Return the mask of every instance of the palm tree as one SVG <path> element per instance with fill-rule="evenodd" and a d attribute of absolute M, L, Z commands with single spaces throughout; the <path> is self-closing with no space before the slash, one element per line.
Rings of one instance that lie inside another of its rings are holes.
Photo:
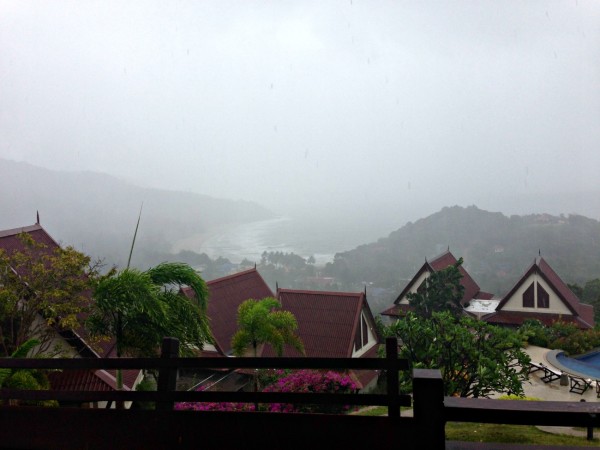
<path fill-rule="evenodd" d="M 250 347 L 254 357 L 258 357 L 258 347 L 264 344 L 271 344 L 278 356 L 282 356 L 284 344 L 289 344 L 304 355 L 304 349 L 302 341 L 295 333 L 297 329 L 297 322 L 293 314 L 288 311 L 281 310 L 281 305 L 275 298 L 267 297 L 260 300 L 249 299 L 240 304 L 237 316 L 238 330 L 232 338 L 231 343 L 234 355 L 243 356 Z M 254 377 L 254 391 L 258 392 L 258 377 L 255 370 Z M 255 409 L 258 410 L 258 403 L 255 403 Z"/>
<path fill-rule="evenodd" d="M 98 281 L 93 293 L 94 303 L 86 324 L 92 335 L 115 338 L 117 358 L 124 355 L 141 356 L 156 356 L 163 336 L 173 336 L 180 340 L 182 354 L 191 354 L 193 350 L 201 349 L 204 343 L 213 341 L 206 313 L 208 291 L 204 280 L 189 265 L 181 263 L 164 263 L 145 271 L 127 268 L 119 272 L 113 271 Z M 194 291 L 196 295 L 193 301 L 179 294 L 175 287 L 188 284 Z M 122 374 L 117 370 L 117 389 L 122 389 Z"/>
<path fill-rule="evenodd" d="M 281 310 L 281 304 L 274 298 L 268 297 L 261 300 L 248 299 L 239 306 L 237 320 L 239 328 L 232 338 L 231 343 L 234 355 L 241 356 L 251 347 L 255 358 L 258 354 L 258 347 L 263 344 L 271 344 L 279 357 L 283 354 L 283 348 L 285 344 L 289 344 L 304 355 L 304 349 L 302 341 L 295 333 L 297 329 L 297 323 L 293 314 L 288 311 Z"/>

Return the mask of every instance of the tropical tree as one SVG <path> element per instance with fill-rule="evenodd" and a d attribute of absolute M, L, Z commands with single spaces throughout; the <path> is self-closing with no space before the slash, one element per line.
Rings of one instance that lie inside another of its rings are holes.
<path fill-rule="evenodd" d="M 441 270 L 432 272 L 426 279 L 423 286 L 417 292 L 407 294 L 407 298 L 415 313 L 423 317 L 430 318 L 433 312 L 440 311 L 449 311 L 455 316 L 461 315 L 463 310 L 461 303 L 464 295 L 464 288 L 460 283 L 462 276 L 460 268 L 463 262 L 461 257 L 456 263 Z"/>
<path fill-rule="evenodd" d="M 292 313 L 281 309 L 281 305 L 275 298 L 267 297 L 260 300 L 249 299 L 240 304 L 237 316 L 238 330 L 232 338 L 231 343 L 234 355 L 243 356 L 250 348 L 254 357 L 258 357 L 258 349 L 261 345 L 270 344 L 278 356 L 282 356 L 285 343 L 290 345 L 304 355 L 304 347 L 300 338 L 296 335 L 297 321 Z M 255 371 L 254 378 L 254 391 L 258 392 L 258 375 Z M 258 403 L 254 407 L 258 410 Z"/>
<path fill-rule="evenodd" d="M 178 338 L 180 342 L 180 352 L 185 355 L 202 348 L 204 343 L 213 341 L 206 313 L 208 291 L 204 281 L 197 272 L 187 264 L 179 263 L 163 263 L 144 272 L 130 267 L 119 272 L 112 271 L 98 281 L 93 293 L 94 303 L 86 325 L 93 336 L 114 338 L 118 358 L 125 355 L 138 356 L 156 356 L 163 336 L 170 336 Z M 195 294 L 195 299 L 191 300 L 180 294 L 176 288 L 184 285 L 190 286 Z M 117 387 L 122 389 L 122 379 L 118 370 L 117 375 Z"/>
<path fill-rule="evenodd" d="M 463 316 L 457 319 L 448 312 L 433 312 L 430 318 L 425 318 L 410 312 L 405 318 L 388 327 L 386 334 L 400 338 L 402 343 L 399 356 L 407 359 L 413 368 L 441 369 L 444 384 L 445 394 L 449 396 L 474 397 L 488 397 L 491 393 L 502 392 L 509 394 L 523 395 L 522 382 L 526 380 L 530 357 L 521 349 L 522 339 L 518 332 L 505 328 L 491 325 L 486 322 L 476 320 L 468 316 Z M 410 389 L 410 379 L 402 379 L 405 388 Z"/>
<path fill-rule="evenodd" d="M 90 258 L 70 247 L 62 248 L 58 246 L 52 247 L 37 241 L 28 233 L 22 233 L 18 235 L 21 245 L 20 249 L 9 251 L 0 248 L 0 357 L 10 355 L 29 339 L 34 338 L 40 342 L 33 350 L 33 354 L 46 354 L 51 356 L 61 353 L 63 349 L 57 346 L 55 338 L 57 329 L 76 329 L 80 326 L 79 317 L 89 303 L 89 290 L 96 273 L 95 267 L 90 264 Z"/>
<path fill-rule="evenodd" d="M 287 344 L 304 354 L 304 348 L 301 339 L 296 335 L 297 321 L 292 313 L 281 309 L 281 304 L 274 298 L 268 297 L 261 300 L 249 299 L 240 304 L 237 316 L 238 330 L 232 338 L 231 343 L 235 356 L 243 356 L 250 348 L 254 357 L 258 356 L 258 347 L 264 344 L 270 344 L 279 357 L 283 354 L 284 345 Z"/>

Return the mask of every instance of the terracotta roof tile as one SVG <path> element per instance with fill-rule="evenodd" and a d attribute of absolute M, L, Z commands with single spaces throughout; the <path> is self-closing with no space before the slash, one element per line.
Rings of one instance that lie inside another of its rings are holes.
<path fill-rule="evenodd" d="M 215 342 L 215 347 L 225 355 L 231 354 L 231 339 L 237 330 L 237 311 L 240 304 L 244 301 L 250 299 L 259 299 L 275 296 L 257 270 L 254 268 L 249 270 L 207 282 L 209 297 L 207 312 Z M 182 293 L 192 299 L 194 295 L 192 288 L 183 288 Z"/>
<path fill-rule="evenodd" d="M 545 325 L 550 326 L 555 322 L 560 320 L 561 321 L 574 324 L 581 328 L 590 328 L 589 324 L 586 323 L 577 316 L 544 313 L 540 313 L 516 311 L 497 311 L 481 318 L 483 320 L 493 324 L 512 325 L 518 326 L 528 319 L 537 319 Z"/>
<path fill-rule="evenodd" d="M 458 261 L 450 251 L 447 251 L 430 261 L 426 261 L 396 299 L 394 304 L 400 307 L 400 310 L 391 307 L 380 314 L 395 316 L 400 315 L 408 309 L 399 303 L 411 289 L 422 273 L 427 272 L 439 271 L 457 263 Z M 490 299 L 494 296 L 489 293 L 481 291 L 479 286 L 461 264 L 459 269 L 462 276 L 460 283 L 464 288 L 464 294 L 461 302 L 463 305 L 474 298 Z"/>
<path fill-rule="evenodd" d="M 296 290 L 280 289 L 277 296 L 284 310 L 290 311 L 295 316 L 298 323 L 298 334 L 302 340 L 304 345 L 306 356 L 311 357 L 351 357 L 353 348 L 354 336 L 359 320 L 361 310 L 366 303 L 364 293 L 352 293 Z M 301 356 L 298 352 L 290 348 L 285 348 L 285 356 Z M 262 356 L 275 356 L 272 348 L 266 346 Z"/>

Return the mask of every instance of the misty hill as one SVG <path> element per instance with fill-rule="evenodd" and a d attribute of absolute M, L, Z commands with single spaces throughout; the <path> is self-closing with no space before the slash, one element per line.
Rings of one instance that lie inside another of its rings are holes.
<path fill-rule="evenodd" d="M 353 250 L 337 254 L 333 263 L 328 264 L 326 271 L 340 280 L 349 288 L 353 283 L 372 282 L 374 286 L 390 288 L 397 294 L 413 276 L 427 258 L 431 259 L 449 248 L 455 256 L 464 258 L 464 266 L 484 290 L 500 295 L 507 292 L 533 261 L 539 252 L 561 276 L 565 282 L 582 284 L 600 276 L 600 222 L 579 215 L 559 216 L 540 214 L 507 217 L 501 213 L 488 212 L 473 206 L 466 208 L 455 206 L 444 208 L 440 211 L 427 217 L 406 225 L 374 243 L 360 246 Z"/>
<path fill-rule="evenodd" d="M 36 211 L 40 211 L 40 222 L 54 238 L 67 245 L 71 245 L 95 257 L 103 257 L 108 264 L 125 264 L 140 208 L 143 201 L 143 211 L 132 263 L 143 266 L 152 259 L 152 254 L 167 254 L 176 240 L 194 235 L 201 234 L 225 224 L 250 222 L 274 217 L 272 213 L 257 203 L 219 199 L 193 193 L 143 188 L 102 173 L 52 171 L 27 164 L 0 159 L 0 188 L 4 194 L 0 198 L 0 230 L 33 224 L 36 219 Z"/>

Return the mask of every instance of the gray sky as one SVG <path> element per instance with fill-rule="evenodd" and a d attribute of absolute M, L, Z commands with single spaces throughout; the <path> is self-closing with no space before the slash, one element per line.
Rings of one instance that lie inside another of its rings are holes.
<path fill-rule="evenodd" d="M 430 202 L 433 208 L 462 203 L 500 211 L 500 198 L 600 189 L 600 1 L 338 1 L 52 1 L 0 0 L 0 157 L 55 169 L 103 171 L 147 186 L 190 191 L 226 198 L 254 200 L 276 209 L 345 203 L 360 209 Z"/>

